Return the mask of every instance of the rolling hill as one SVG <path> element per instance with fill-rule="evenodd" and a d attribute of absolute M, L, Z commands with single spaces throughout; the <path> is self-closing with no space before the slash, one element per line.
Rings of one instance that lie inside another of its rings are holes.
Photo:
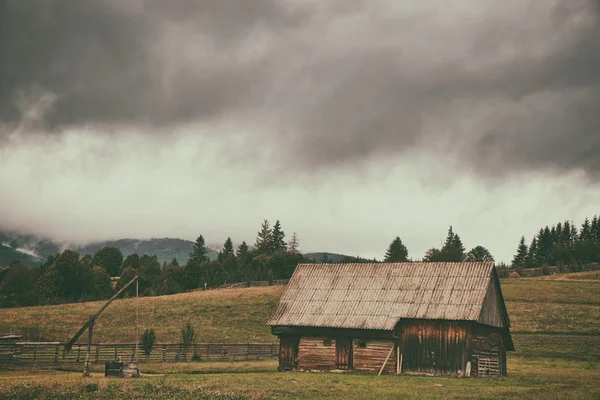
<path fill-rule="evenodd" d="M 78 252 L 82 256 L 86 254 L 92 255 L 104 247 L 117 247 L 125 257 L 134 253 L 141 255 L 145 254 L 156 255 L 160 263 L 169 262 L 175 257 L 181 265 L 186 263 L 194 245 L 193 241 L 177 238 L 167 238 L 133 239 L 129 238 L 106 241 L 101 241 L 84 244 L 72 244 L 64 242 L 56 242 L 49 239 L 34 235 L 8 231 L 0 231 L 0 266 L 6 267 L 16 258 L 20 259 L 23 263 L 32 267 L 39 267 L 48 256 L 56 254 L 68 248 Z M 342 254 L 323 252 L 312 252 L 303 254 L 308 259 L 322 261 L 325 255 L 330 262 L 339 262 L 346 256 Z M 214 244 L 208 244 L 208 256 L 212 261 L 217 258 L 220 245 Z"/>

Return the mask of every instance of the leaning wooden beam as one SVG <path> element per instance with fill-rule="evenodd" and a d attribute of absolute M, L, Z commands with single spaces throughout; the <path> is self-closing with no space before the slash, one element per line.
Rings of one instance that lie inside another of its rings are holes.
<path fill-rule="evenodd" d="M 378 374 L 378 376 L 380 376 L 391 355 L 395 348 L 395 343 L 391 348 Z"/>

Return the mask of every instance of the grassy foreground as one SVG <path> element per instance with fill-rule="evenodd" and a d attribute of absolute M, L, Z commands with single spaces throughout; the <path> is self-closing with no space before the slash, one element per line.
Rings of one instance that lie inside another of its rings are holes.
<path fill-rule="evenodd" d="M 501 379 L 491 378 L 481 379 L 405 376 L 378 376 L 354 374 L 276 373 L 276 361 L 233 363 L 141 364 L 143 378 L 128 380 L 103 378 L 102 366 L 97 366 L 91 378 L 84 380 L 77 366 L 65 365 L 62 370 L 42 368 L 21 368 L 0 370 L 0 399 L 56 399 L 163 398 L 238 399 L 251 398 L 274 399 L 421 399 L 487 398 L 600 399 L 600 273 L 578 273 L 548 277 L 502 280 L 502 287 L 511 320 L 516 353 L 508 355 L 509 376 Z M 160 342 L 177 341 L 180 327 L 188 317 L 197 327 L 199 341 L 220 342 L 275 342 L 265 322 L 275 307 L 284 287 L 268 287 L 201 292 L 140 299 L 140 322 L 156 330 Z M 38 325 L 59 340 L 64 340 L 78 329 L 80 324 L 101 302 L 69 305 L 0 310 L 0 326 L 34 326 L 33 321 L 41 321 Z M 133 340 L 135 313 L 135 299 L 116 301 L 102 316 L 96 332 L 103 342 L 129 342 Z"/>

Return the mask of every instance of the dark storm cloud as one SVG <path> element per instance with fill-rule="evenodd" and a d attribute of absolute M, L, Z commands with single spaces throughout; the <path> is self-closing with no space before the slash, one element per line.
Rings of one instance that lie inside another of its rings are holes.
<path fill-rule="evenodd" d="M 124 1 L 92 0 L 2 0 L 0 16 L 0 118 L 6 123 L 18 123 L 23 117 L 24 109 L 38 101 L 41 92 L 55 97 L 41 122 L 45 129 L 52 130 L 83 124 L 150 124 L 165 125 L 212 117 L 240 107 L 252 97 L 253 87 L 263 79 L 260 62 L 236 65 L 235 53 L 243 41 L 260 26 L 277 31 L 292 28 L 307 15 L 301 10 L 286 10 L 274 0 L 243 2 L 227 0 Z M 195 52 L 194 42 L 232 55 L 226 63 L 215 60 L 217 54 L 186 59 L 184 53 Z"/>
<path fill-rule="evenodd" d="M 42 93 L 50 98 L 39 122 L 46 132 L 82 125 L 129 125 L 145 129 L 241 117 L 248 122 L 248 136 L 269 134 L 291 167 L 315 169 L 344 164 L 358 165 L 377 157 L 395 157 L 415 149 L 453 154 L 484 175 L 498 177 L 514 170 L 584 170 L 593 178 L 600 174 L 600 0 L 461 2 L 442 9 L 439 2 L 338 1 L 307 3 L 281 0 L 239 1 L 66 1 L 5 0 L 0 21 L 0 119 L 17 125 Z"/>

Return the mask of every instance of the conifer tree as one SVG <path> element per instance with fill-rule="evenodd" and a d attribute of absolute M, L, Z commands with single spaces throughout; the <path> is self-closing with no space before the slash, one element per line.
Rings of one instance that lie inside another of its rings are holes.
<path fill-rule="evenodd" d="M 528 259 L 528 252 L 529 250 L 526 244 L 524 235 L 522 236 L 518 245 L 516 253 L 511 264 L 513 268 L 525 268 L 528 263 L 527 257 Z"/>
<path fill-rule="evenodd" d="M 292 253 L 296 253 L 298 252 L 299 244 L 299 240 L 297 235 L 296 232 L 294 232 L 288 244 L 288 251 Z"/>
<path fill-rule="evenodd" d="M 259 254 L 270 254 L 272 246 L 271 247 L 272 239 L 271 241 L 272 233 L 271 228 L 269 222 L 265 219 L 262 224 L 259 232 L 258 232 L 254 248 L 256 249 Z"/>
<path fill-rule="evenodd" d="M 279 220 L 277 220 L 273 227 L 271 234 L 271 249 L 272 253 L 282 252 L 287 250 L 287 245 L 284 239 L 285 235 L 283 231 Z"/>
<path fill-rule="evenodd" d="M 592 220 L 590 228 L 590 239 L 595 243 L 600 243 L 600 219 L 595 215 Z"/>
<path fill-rule="evenodd" d="M 208 249 L 206 246 L 205 241 L 202 234 L 200 235 L 195 242 L 191 254 L 190 252 L 189 261 L 193 261 L 204 262 L 209 261 L 209 258 L 207 257 Z"/>
<path fill-rule="evenodd" d="M 582 242 L 589 242 L 591 238 L 591 227 L 589 218 L 586 217 L 582 226 L 580 234 L 579 239 Z"/>
<path fill-rule="evenodd" d="M 408 261 L 408 251 L 406 247 L 397 235 L 390 244 L 385 254 L 384 261 L 387 262 L 404 262 Z"/>
<path fill-rule="evenodd" d="M 459 236 L 453 232 L 452 226 L 450 226 L 448 232 L 445 244 L 441 250 L 441 261 L 450 262 L 459 262 L 464 260 L 465 254 L 464 255 L 465 249 L 463 243 Z"/>
<path fill-rule="evenodd" d="M 236 257 L 241 260 L 246 260 L 248 257 L 249 249 L 247 244 L 245 241 L 241 241 L 243 242 L 238 246 Z"/>
<path fill-rule="evenodd" d="M 229 258 L 235 256 L 234 251 L 234 249 L 232 241 L 230 237 L 228 237 L 224 243 L 224 244 L 218 256 L 219 261 L 221 261 Z"/>
<path fill-rule="evenodd" d="M 527 268 L 532 268 L 536 266 L 538 261 L 537 257 L 538 249 L 538 244 L 537 239 L 535 236 L 532 240 L 528 250 L 526 265 Z"/>

